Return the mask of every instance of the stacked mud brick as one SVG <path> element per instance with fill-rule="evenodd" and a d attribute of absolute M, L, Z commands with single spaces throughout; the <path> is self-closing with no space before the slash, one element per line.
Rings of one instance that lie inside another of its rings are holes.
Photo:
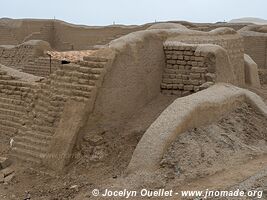
<path fill-rule="evenodd" d="M 50 65 L 50 58 L 48 57 L 39 57 L 37 58 L 29 59 L 28 61 L 23 67 L 22 71 L 24 72 L 38 76 L 46 77 L 48 76 L 55 71 L 60 68 L 61 64 L 61 60 L 51 59 L 51 68 Z"/>
<path fill-rule="evenodd" d="M 180 96 L 185 96 L 198 91 L 206 88 L 214 82 L 215 76 L 215 59 L 208 58 L 206 53 L 196 52 L 197 45 L 186 44 L 180 43 L 165 43 L 164 48 L 166 59 L 166 66 L 164 70 L 162 80 L 161 87 L 162 93 L 167 94 L 174 94 Z"/>
<path fill-rule="evenodd" d="M 31 86 L 29 83 L 16 80 L 11 76 L 7 75 L 7 72 L 0 69 L 0 132 L 7 144 L 9 143 L 10 138 L 11 138 L 18 134 L 19 130 L 20 131 L 26 132 L 26 126 L 25 126 L 28 122 L 28 117 L 29 106 L 32 102 L 33 98 Z"/>
<path fill-rule="evenodd" d="M 94 103 L 95 94 L 98 86 L 102 84 L 103 76 L 105 72 L 105 66 L 108 60 L 101 57 L 88 57 L 83 61 L 60 66 L 55 72 L 40 82 L 26 82 L 18 77 L 9 76 L 6 71 L 0 71 L 0 134 L 6 134 L 8 139 L 14 137 L 14 147 L 11 153 L 11 157 L 17 159 L 34 163 L 39 164 L 47 153 L 49 146 L 61 118 L 63 111 L 66 102 L 70 99 L 80 102 Z"/>
<path fill-rule="evenodd" d="M 0 46 L 0 63 L 6 66 L 9 66 L 18 69 L 22 69 L 24 65 L 28 62 L 28 59 L 34 56 L 34 50 L 32 46 L 24 45 L 21 45 L 17 46 Z"/>

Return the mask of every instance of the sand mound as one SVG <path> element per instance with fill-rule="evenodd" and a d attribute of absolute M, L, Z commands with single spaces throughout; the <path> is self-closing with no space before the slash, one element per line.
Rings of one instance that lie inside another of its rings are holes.
<path fill-rule="evenodd" d="M 177 138 L 175 142 L 171 145 L 161 161 L 161 165 L 162 169 L 169 179 L 174 179 L 185 180 L 205 177 L 226 169 L 231 165 L 240 163 L 250 159 L 250 158 L 267 152 L 267 121 L 265 117 L 255 111 L 245 103 L 228 115 L 224 117 L 219 121 L 209 125 L 191 130 L 184 133 Z"/>

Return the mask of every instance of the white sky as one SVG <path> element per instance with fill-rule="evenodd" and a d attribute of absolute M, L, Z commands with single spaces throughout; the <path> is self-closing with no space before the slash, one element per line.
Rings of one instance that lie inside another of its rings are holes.
<path fill-rule="evenodd" d="M 54 18 L 77 24 L 98 25 L 108 25 L 114 22 L 117 24 L 140 24 L 157 21 L 178 20 L 183 20 L 195 22 L 208 22 L 227 21 L 234 18 L 249 17 L 267 18 L 267 0 L 0 0 L 0 17 L 21 18 L 43 18 L 50 19 Z"/>

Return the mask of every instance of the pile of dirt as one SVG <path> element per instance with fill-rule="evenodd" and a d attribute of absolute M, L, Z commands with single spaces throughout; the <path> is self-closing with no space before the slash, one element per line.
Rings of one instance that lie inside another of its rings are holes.
<path fill-rule="evenodd" d="M 183 183 L 184 179 L 188 181 L 213 175 L 219 172 L 227 169 L 232 166 L 240 165 L 256 157 L 267 153 L 267 119 L 250 106 L 246 104 L 243 104 L 231 113 L 223 117 L 218 121 L 206 126 L 192 129 L 178 136 L 175 142 L 171 145 L 161 161 L 161 173 L 167 174 L 166 175 L 167 182 L 175 182 L 176 186 Z"/>

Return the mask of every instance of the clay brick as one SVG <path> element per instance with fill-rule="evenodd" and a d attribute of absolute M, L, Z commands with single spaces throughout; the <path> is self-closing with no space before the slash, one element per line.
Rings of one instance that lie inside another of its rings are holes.
<path fill-rule="evenodd" d="M 184 88 L 184 90 L 189 91 L 190 91 L 194 90 L 194 86 L 192 85 L 185 85 Z"/>
<path fill-rule="evenodd" d="M 183 80 L 181 79 L 175 79 L 174 78 L 173 83 L 178 84 L 184 83 L 183 82 Z"/>
<path fill-rule="evenodd" d="M 173 69 L 179 69 L 179 65 L 175 64 L 174 66 L 173 64 Z"/>
<path fill-rule="evenodd" d="M 179 70 L 185 70 L 185 66 L 183 65 L 179 65 Z"/>
<path fill-rule="evenodd" d="M 175 74 L 171 74 L 168 76 L 172 79 L 176 78 L 176 75 Z"/>
<path fill-rule="evenodd" d="M 178 88 L 181 90 L 185 89 L 184 88 L 184 84 L 178 84 Z"/>
<path fill-rule="evenodd" d="M 186 65 L 185 68 L 187 70 L 191 70 L 192 66 L 188 65 Z"/>
<path fill-rule="evenodd" d="M 195 86 L 198 86 L 199 85 L 199 81 L 197 80 L 190 80 L 190 83 Z"/>
<path fill-rule="evenodd" d="M 179 65 L 186 65 L 187 63 L 187 62 L 183 60 L 181 61 L 182 60 L 178 60 L 175 62 Z"/>
<path fill-rule="evenodd" d="M 189 59 L 190 61 L 190 56 L 184 56 L 184 60 L 188 61 Z"/>
<path fill-rule="evenodd" d="M 206 71 L 206 69 L 204 68 L 196 67 L 192 67 L 192 71 L 196 73 L 205 73 Z"/>
<path fill-rule="evenodd" d="M 172 85 L 173 87 L 171 88 L 175 89 L 178 89 L 178 84 L 174 84 Z"/>
<path fill-rule="evenodd" d="M 190 79 L 200 79 L 201 78 L 201 74 L 199 73 L 190 73 Z"/>
<path fill-rule="evenodd" d="M 178 60 L 178 56 L 176 55 L 172 55 L 172 59 L 176 60 L 177 58 Z"/>
<path fill-rule="evenodd" d="M 187 75 L 182 75 L 182 79 L 185 80 L 189 80 L 189 76 Z"/>
<path fill-rule="evenodd" d="M 182 75 L 180 74 L 176 74 L 176 79 L 181 79 L 182 77 Z"/>
<path fill-rule="evenodd" d="M 168 78 L 170 79 L 163 79 L 162 81 L 163 83 L 172 84 L 174 82 L 172 81 L 176 79 L 172 79 Z"/>
<path fill-rule="evenodd" d="M 193 54 L 193 52 L 191 51 L 185 51 L 184 54 L 190 56 L 194 55 Z"/>
<path fill-rule="evenodd" d="M 178 59 L 180 60 L 184 60 L 184 56 L 182 55 L 178 55 Z"/>
<path fill-rule="evenodd" d="M 204 58 L 202 57 L 195 57 L 195 61 L 199 61 L 203 62 L 204 60 Z"/>

